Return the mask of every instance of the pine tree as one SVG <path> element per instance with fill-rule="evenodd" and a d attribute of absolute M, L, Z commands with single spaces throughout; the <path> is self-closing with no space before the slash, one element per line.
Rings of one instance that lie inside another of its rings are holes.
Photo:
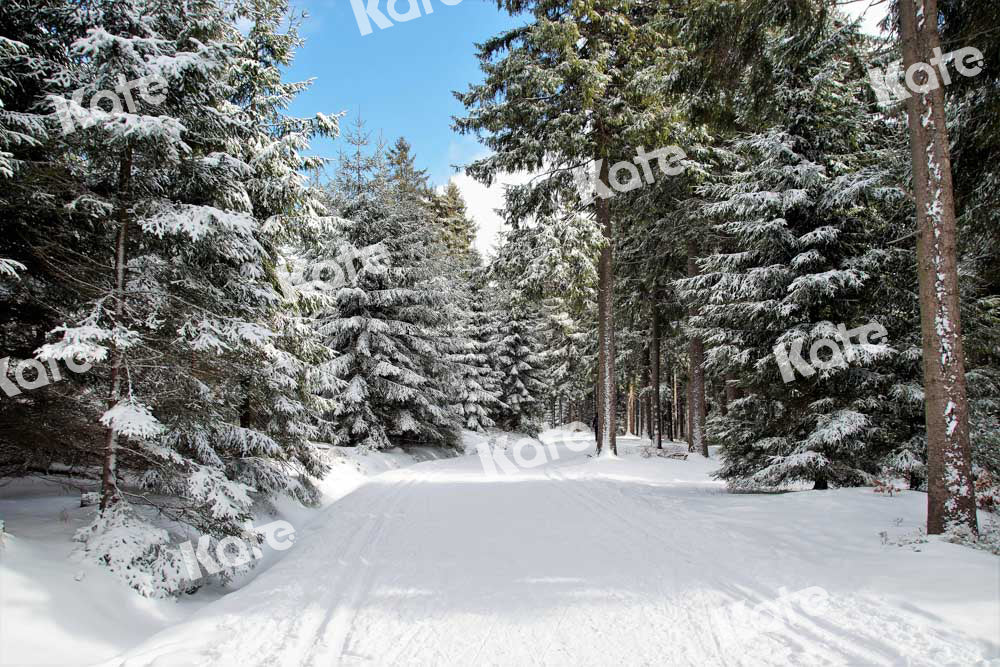
<path fill-rule="evenodd" d="M 538 318 L 524 308 L 514 306 L 502 307 L 503 317 L 497 324 L 493 342 L 497 365 L 502 379 L 500 398 L 504 406 L 499 412 L 495 422 L 505 430 L 536 435 L 539 430 L 539 423 L 548 389 L 543 378 L 544 363 L 540 343 L 535 335 Z"/>
<path fill-rule="evenodd" d="M 479 259 L 473 248 L 477 230 L 475 223 L 468 216 L 465 202 L 459 189 L 452 181 L 448 183 L 443 192 L 435 194 L 432 202 L 434 219 L 440 229 L 446 244 L 450 252 L 460 259 L 466 256 L 471 256 L 470 260 L 475 262 Z"/>
<path fill-rule="evenodd" d="M 464 428 L 474 431 L 482 431 L 496 425 L 495 418 L 500 411 L 508 407 L 501 400 L 503 378 L 498 362 L 497 342 L 494 337 L 500 315 L 488 307 L 492 300 L 487 294 L 487 289 L 481 276 L 472 279 L 469 292 L 455 310 L 451 319 L 460 324 L 452 341 L 454 348 L 448 359 L 453 368 L 451 383 L 456 412 L 461 416 Z"/>
<path fill-rule="evenodd" d="M 346 138 L 354 152 L 342 155 L 331 202 L 339 218 L 308 254 L 309 263 L 304 274 L 308 289 L 323 296 L 324 306 L 314 313 L 317 329 L 338 356 L 329 367 L 341 383 L 327 398 L 336 406 L 328 418 L 335 423 L 340 443 L 369 449 L 383 449 L 409 443 L 449 444 L 456 440 L 457 419 L 449 404 L 446 378 L 452 369 L 448 361 L 454 342 L 442 333 L 454 288 L 441 272 L 440 251 L 422 197 L 423 190 L 391 167 L 380 144 L 369 156 L 367 152 L 370 141 L 360 118 Z"/>
<path fill-rule="evenodd" d="M 428 184 L 428 176 L 426 170 L 417 169 L 415 165 L 415 156 L 411 154 L 412 148 L 406 138 L 400 137 L 387 154 L 387 159 L 392 181 L 403 197 L 414 202 L 419 202 L 428 205 L 431 194 L 431 189 Z"/>
<path fill-rule="evenodd" d="M 61 126 L 50 115 L 46 96 L 56 86 L 49 80 L 69 62 L 70 45 L 84 34 L 83 15 L 66 3 L 49 0 L 34 2 L 7 2 L 0 6 L 0 338 L 12 371 L 21 363 L 34 363 L 35 350 L 44 343 L 46 333 L 61 322 L 76 301 L 79 284 L 53 248 L 60 246 L 71 247 L 78 258 L 94 250 L 90 239 L 68 222 L 72 214 L 64 204 L 77 198 L 71 178 L 63 178 L 70 163 L 64 145 L 60 142 Z M 1 474 L 21 474 L 44 468 L 55 460 L 76 464 L 85 458 L 91 428 L 86 422 L 92 408 L 77 397 L 77 391 L 88 384 L 88 376 L 63 371 L 62 381 L 18 395 L 16 400 L 0 400 L 0 420 L 5 426 L 0 442 Z"/>
<path fill-rule="evenodd" d="M 74 44 L 76 59 L 55 77 L 64 89 L 50 98 L 66 131 L 62 140 L 82 166 L 70 173 L 79 197 L 70 205 L 106 252 L 72 266 L 85 297 L 39 353 L 40 359 L 82 359 L 98 365 L 92 373 L 106 381 L 105 405 L 98 412 L 104 442 L 101 508 L 95 523 L 78 534 L 86 552 L 150 596 L 176 592 L 181 585 L 176 554 L 165 546 L 168 534 L 148 521 L 148 505 L 170 520 L 175 531 L 257 539 L 244 525 L 255 503 L 283 493 L 312 504 L 318 497 L 308 478 L 325 470 L 311 444 L 309 367 L 303 337 L 280 311 L 286 304 L 275 273 L 278 243 L 294 233 L 292 227 L 315 218 L 317 200 L 301 172 L 319 164 L 298 154 L 312 135 L 336 133 L 335 118 L 293 119 L 281 114 L 282 104 L 304 86 L 282 82 L 280 72 L 300 42 L 294 28 L 278 33 L 286 18 L 281 3 L 199 4 L 177 10 L 138 0 L 95 5 L 87 18 L 95 27 Z M 132 90 L 133 102 L 102 108 L 79 104 L 72 91 L 83 89 L 83 100 L 140 79 L 147 86 Z M 253 25 L 246 38 L 232 26 L 241 18 Z"/>
<path fill-rule="evenodd" d="M 702 213 L 715 220 L 719 249 L 700 262 L 701 275 L 677 281 L 682 298 L 698 308 L 688 322 L 711 342 L 707 364 L 724 377 L 734 373 L 748 393 L 729 407 L 727 416 L 713 420 L 711 437 L 723 443 L 724 464 L 718 475 L 733 485 L 778 486 L 793 480 L 811 480 L 818 489 L 831 484 L 855 484 L 871 478 L 891 446 L 880 424 L 882 396 L 896 379 L 891 365 L 905 339 L 896 321 L 879 322 L 889 328 L 888 341 L 859 347 L 850 365 L 831 362 L 813 376 L 785 383 L 772 349 L 805 340 L 804 351 L 821 339 L 837 340 L 837 323 L 851 327 L 885 319 L 869 306 L 890 254 L 878 249 L 875 220 L 899 197 L 888 173 L 872 161 L 888 132 L 870 120 L 871 108 L 862 103 L 865 82 L 851 65 L 861 41 L 858 35 L 831 18 L 823 28 L 823 40 L 807 60 L 789 60 L 776 79 L 774 124 L 729 144 L 734 163 L 720 180 L 701 189 Z"/>

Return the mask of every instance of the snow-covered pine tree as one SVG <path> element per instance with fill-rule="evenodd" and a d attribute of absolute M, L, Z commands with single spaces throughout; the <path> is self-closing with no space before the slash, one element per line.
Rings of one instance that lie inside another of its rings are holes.
<path fill-rule="evenodd" d="M 412 146 L 404 137 L 400 137 L 388 151 L 386 157 L 391 175 L 391 179 L 400 196 L 408 202 L 420 203 L 429 211 L 432 204 L 432 190 L 429 185 L 427 171 L 416 167 L 416 158 L 412 152 Z"/>
<path fill-rule="evenodd" d="M 104 260 L 74 265 L 87 296 L 53 342 L 39 349 L 40 359 L 88 359 L 109 387 L 100 421 L 105 431 L 101 509 L 95 523 L 78 534 L 86 551 L 148 596 L 176 593 L 182 585 L 177 553 L 167 546 L 168 532 L 150 521 L 151 508 L 165 518 L 171 531 L 259 539 L 245 527 L 254 503 L 284 492 L 311 503 L 317 496 L 307 477 L 324 471 L 313 448 L 307 375 L 312 358 L 299 358 L 299 334 L 280 314 L 284 303 L 274 271 L 277 243 L 291 233 L 288 227 L 315 217 L 316 199 L 301 171 L 319 165 L 299 154 L 313 134 L 335 134 L 337 121 L 323 116 L 302 120 L 284 117 L 282 107 L 304 84 L 281 82 L 281 74 L 300 42 L 281 2 L 200 3 L 176 7 L 139 0 L 96 4 L 86 13 L 92 29 L 73 46 L 76 59 L 53 78 L 64 92 L 51 98 L 68 149 L 78 156 L 77 199 L 69 204 L 81 224 L 105 244 Z M 79 99 L 108 99 L 107 91 L 122 93 L 123 83 L 142 81 L 131 89 L 131 102 L 81 105 Z M 244 21 L 252 26 L 245 36 L 235 26 Z"/>
<path fill-rule="evenodd" d="M 335 422 L 339 443 L 378 450 L 409 443 L 448 444 L 456 442 L 458 421 L 450 406 L 446 381 L 453 341 L 444 333 L 445 317 L 455 288 L 441 272 L 441 250 L 423 199 L 424 188 L 414 189 L 408 179 L 397 180 L 381 144 L 368 154 L 370 141 L 360 118 L 346 137 L 353 151 L 342 155 L 330 202 L 337 217 L 333 222 L 334 228 L 307 251 L 306 288 L 325 297 L 325 305 L 314 313 L 316 328 L 338 355 L 329 367 L 341 384 L 325 397 L 335 404 L 329 419 Z"/>
<path fill-rule="evenodd" d="M 49 330 L 63 322 L 64 313 L 77 301 L 79 283 L 55 248 L 70 246 L 78 259 L 95 250 L 89 238 L 68 221 L 64 203 L 75 198 L 73 181 L 62 177 L 69 164 L 65 148 L 59 141 L 58 126 L 49 122 L 49 109 L 45 97 L 51 76 L 68 63 L 71 42 L 84 34 L 82 14 L 62 0 L 9 1 L 0 5 L 0 338 L 3 342 L 2 357 L 9 357 L 11 373 L 22 362 L 29 363 Z M 78 398 L 78 390 L 90 380 L 85 376 L 63 371 L 62 381 L 19 394 L 16 400 L 0 400 L 0 420 L 5 426 L 0 437 L 1 474 L 21 475 L 45 468 L 55 460 L 69 465 L 82 464 L 87 460 L 93 407 Z"/>
<path fill-rule="evenodd" d="M 494 301 L 501 322 L 513 312 L 527 313 L 534 322 L 532 335 L 540 347 L 536 365 L 542 369 L 540 376 L 545 383 L 545 394 L 535 398 L 551 411 L 560 399 L 569 402 L 582 402 L 593 395 L 595 389 L 598 346 L 591 333 L 596 329 L 597 272 L 596 259 L 601 242 L 601 230 L 591 218 L 579 215 L 568 203 L 558 215 L 531 223 L 525 223 L 502 236 L 497 256 L 491 263 L 487 274 L 498 293 L 502 285 L 503 295 L 495 294 Z M 577 419 L 590 424 L 592 415 L 576 415 Z"/>
<path fill-rule="evenodd" d="M 747 395 L 729 406 L 728 415 L 713 421 L 712 437 L 723 444 L 724 464 L 718 475 L 735 486 L 775 487 L 796 480 L 810 480 L 820 489 L 830 484 L 855 484 L 871 478 L 894 443 L 880 423 L 882 403 L 897 379 L 892 363 L 907 340 L 898 318 L 885 318 L 888 303 L 873 307 L 873 289 L 883 278 L 894 251 L 875 249 L 881 204 L 899 203 L 900 193 L 876 158 L 885 155 L 885 126 L 872 122 L 862 76 L 852 65 L 858 58 L 862 38 L 835 18 L 829 18 L 807 59 L 782 60 L 777 52 L 769 54 L 779 67 L 772 99 L 775 112 L 757 132 L 734 140 L 729 147 L 738 162 L 720 181 L 700 189 L 709 201 L 701 208 L 706 217 L 716 220 L 717 250 L 699 262 L 703 275 L 678 281 L 681 297 L 698 308 L 689 325 L 704 331 L 710 346 L 708 362 L 721 376 L 737 375 Z M 844 322 L 850 329 L 874 321 L 888 327 L 888 340 L 856 349 L 856 357 L 785 385 L 773 349 L 803 339 L 807 360 L 811 345 L 821 339 L 837 340 L 837 325 Z M 771 43 L 780 51 L 782 37 L 776 36 Z"/>
<path fill-rule="evenodd" d="M 540 334 L 542 340 L 550 405 L 555 404 L 557 413 L 553 427 L 565 418 L 557 406 L 581 402 L 593 394 L 595 381 L 594 372 L 596 368 L 596 342 L 593 337 L 594 322 L 585 317 L 595 311 L 591 308 L 575 313 L 562 299 L 551 297 L 541 304 L 542 330 Z M 574 420 L 590 424 L 591 416 Z"/>
<path fill-rule="evenodd" d="M 527 305 L 512 304 L 501 298 L 501 304 L 498 309 L 503 315 L 497 323 L 492 345 L 496 355 L 495 359 L 501 378 L 501 398 L 503 405 L 494 421 L 505 430 L 537 435 L 549 388 L 544 377 L 545 368 L 542 347 L 537 335 L 540 322 L 539 316 Z"/>
<path fill-rule="evenodd" d="M 457 323 L 456 334 L 451 341 L 452 352 L 448 356 L 451 378 L 451 396 L 465 429 L 481 431 L 496 425 L 495 416 L 506 407 L 501 401 L 503 377 L 498 367 L 495 334 L 498 322 L 498 313 L 490 309 L 491 300 L 481 270 L 472 272 L 467 292 L 461 299 L 455 299 L 450 319 Z"/>

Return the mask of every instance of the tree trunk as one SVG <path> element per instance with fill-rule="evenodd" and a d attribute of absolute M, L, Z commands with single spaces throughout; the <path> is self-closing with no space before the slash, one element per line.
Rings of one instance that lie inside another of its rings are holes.
<path fill-rule="evenodd" d="M 655 302 L 652 304 L 651 323 L 650 359 L 651 375 L 651 403 L 653 408 L 652 421 L 655 427 L 655 437 L 657 449 L 662 449 L 662 437 L 663 425 L 660 389 L 660 342 L 659 317 Z M 651 438 L 653 437 L 651 426 Z"/>
<path fill-rule="evenodd" d="M 917 253 L 920 294 L 925 396 L 925 415 L 928 443 L 928 534 L 942 534 L 951 526 L 964 526 L 978 534 L 969 434 L 969 419 L 960 317 L 960 304 L 956 252 L 956 217 L 943 86 L 914 94 L 906 102 L 910 134 L 914 191 L 917 209 Z M 904 71 L 918 63 L 929 63 L 939 47 L 937 0 L 900 0 L 899 7 Z"/>
<path fill-rule="evenodd" d="M 690 372 L 690 362 L 689 360 L 688 380 L 685 386 L 685 401 L 686 433 L 686 439 L 688 446 L 688 451 L 693 452 L 694 448 L 691 425 L 693 423 L 691 413 L 692 407 L 691 392 L 692 386 Z"/>
<path fill-rule="evenodd" d="M 698 451 L 706 457 L 710 456 L 705 436 L 706 406 L 704 365 L 705 361 L 703 340 L 698 336 L 692 336 L 689 343 L 690 380 L 689 387 L 689 441 L 692 451 Z M 696 277 L 699 273 L 696 261 L 697 247 L 693 241 L 688 241 L 688 256 L 687 265 L 689 277 Z M 689 312 L 689 317 L 696 314 L 693 308 Z"/>
<path fill-rule="evenodd" d="M 127 196 L 132 173 L 132 148 L 126 148 L 120 166 L 118 181 L 118 229 L 115 254 L 115 319 L 113 326 L 119 326 L 124 318 L 126 274 L 126 249 L 128 238 L 129 214 Z M 117 482 L 117 460 L 118 434 L 113 426 L 108 426 L 106 431 L 102 477 L 100 509 L 102 513 L 119 500 Z M 123 353 L 120 347 L 112 339 L 110 343 L 110 386 L 107 403 L 109 411 L 117 405 L 121 397 Z"/>
<path fill-rule="evenodd" d="M 645 366 L 645 389 L 643 403 L 643 416 L 644 414 L 643 428 L 646 436 L 652 444 L 654 438 L 654 412 L 652 399 L 653 395 L 652 384 L 652 378 L 651 355 L 647 354 Z"/>
<path fill-rule="evenodd" d="M 598 455 L 606 450 L 612 455 L 617 455 L 616 436 L 616 409 L 617 405 L 615 367 L 615 341 L 613 304 L 614 282 L 613 254 L 614 228 L 608 200 L 599 198 L 596 203 L 596 217 L 603 234 L 604 244 L 600 252 L 599 268 L 598 333 L 599 337 L 598 418 Z M 601 161 L 601 182 L 607 183 L 609 175 L 608 159 Z"/>
<path fill-rule="evenodd" d="M 634 435 L 635 429 L 635 416 L 636 395 L 634 382 L 630 380 L 628 386 L 626 413 L 627 421 L 627 433 L 630 435 Z"/>
<path fill-rule="evenodd" d="M 664 432 L 668 441 L 673 442 L 675 438 L 676 429 L 674 421 L 673 396 L 671 393 L 669 409 L 664 411 L 660 408 L 661 424 L 661 430 L 665 429 Z M 670 378 L 670 371 L 668 370 L 667 374 Z M 663 423 L 663 417 L 665 417 L 665 423 Z"/>
<path fill-rule="evenodd" d="M 679 376 L 675 368 L 673 375 L 673 390 L 674 402 L 673 409 L 674 413 L 675 431 L 676 440 L 680 441 L 684 440 L 686 436 L 685 429 L 683 407 L 683 401 Z"/>

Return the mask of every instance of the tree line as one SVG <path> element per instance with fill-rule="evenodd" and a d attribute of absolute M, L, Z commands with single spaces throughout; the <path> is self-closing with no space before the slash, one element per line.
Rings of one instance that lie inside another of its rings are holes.
<path fill-rule="evenodd" d="M 639 2 L 548 0 L 502 0 L 498 5 L 527 23 L 484 42 L 478 51 L 485 80 L 456 95 L 468 110 L 454 128 L 481 138 L 494 152 L 471 165 L 468 171 L 488 184 L 507 171 L 537 174 L 528 184 L 509 189 L 505 213 L 510 229 L 495 267 L 518 288 L 524 307 L 542 316 L 556 312 L 560 330 L 547 352 L 562 359 L 554 393 L 577 415 L 597 408 L 598 448 L 613 455 L 622 428 L 638 433 L 642 423 L 658 444 L 683 433 L 695 451 L 721 446 L 721 478 L 737 489 L 772 489 L 806 481 L 818 488 L 867 484 L 898 475 L 928 491 L 928 533 L 977 532 L 975 487 L 985 501 L 995 496 L 998 455 L 997 199 L 992 162 L 997 158 L 997 31 L 990 1 L 899 0 L 890 4 L 886 38 L 869 37 L 832 2 L 826 0 Z M 681 148 L 683 173 L 648 183 L 609 166 L 664 147 Z M 883 107 L 871 71 L 892 67 L 915 75 L 903 103 Z M 972 46 L 984 57 L 965 76 L 937 74 L 945 53 Z M 780 350 L 821 349 L 806 375 L 785 383 Z M 870 325 L 885 333 L 878 339 L 835 346 L 841 331 Z M 588 197 L 580 186 L 579 170 L 589 170 L 614 197 Z M 594 331 L 596 342 L 575 335 Z"/>

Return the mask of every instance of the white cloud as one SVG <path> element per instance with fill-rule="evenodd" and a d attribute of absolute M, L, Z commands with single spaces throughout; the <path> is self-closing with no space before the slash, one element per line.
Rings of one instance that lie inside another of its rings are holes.
<path fill-rule="evenodd" d="M 477 225 L 478 229 L 475 245 L 484 258 L 493 256 L 498 236 L 504 226 L 502 218 L 496 211 L 504 207 L 504 194 L 506 185 L 517 185 L 526 183 L 531 177 L 529 173 L 505 174 L 501 176 L 489 188 L 463 172 L 452 176 L 451 180 L 460 190 L 468 208 L 469 215 Z"/>

